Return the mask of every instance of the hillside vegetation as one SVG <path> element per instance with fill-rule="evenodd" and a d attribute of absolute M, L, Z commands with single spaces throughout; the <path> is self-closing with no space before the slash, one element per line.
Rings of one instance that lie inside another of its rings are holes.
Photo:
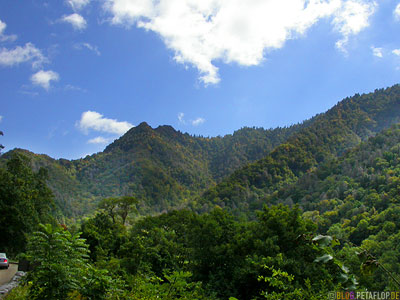
<path fill-rule="evenodd" d="M 370 137 L 400 120 L 400 86 L 396 85 L 390 88 L 377 90 L 373 93 L 355 96 L 345 99 L 323 114 L 318 115 L 311 124 L 290 137 L 286 142 L 279 145 L 267 156 L 236 171 L 221 182 L 207 191 L 199 202 L 194 204 L 194 208 L 200 211 L 205 211 L 216 205 L 227 208 L 241 214 L 260 209 L 270 195 L 283 186 L 294 183 L 320 164 L 330 159 L 340 156 L 348 150 Z"/>
<path fill-rule="evenodd" d="M 93 210 L 99 200 L 104 197 L 134 194 L 143 200 L 141 211 L 149 213 L 187 206 L 189 201 L 220 181 L 226 176 L 238 168 L 263 157 L 297 131 L 312 122 L 306 122 L 301 125 L 295 125 L 290 127 L 265 130 L 261 128 L 244 128 L 237 131 L 233 134 L 222 137 L 208 138 L 191 136 L 177 131 L 170 126 L 161 126 L 155 129 L 143 123 L 133 128 L 120 138 L 111 144 L 102 152 L 77 160 L 53 159 L 45 155 L 34 154 L 26 150 L 18 149 L 10 151 L 2 156 L 3 162 L 11 157 L 16 153 L 21 153 L 29 157 L 34 170 L 44 167 L 49 170 L 48 184 L 55 194 L 56 202 L 62 213 L 68 216 L 78 216 Z"/>
<path fill-rule="evenodd" d="M 23 150 L 16 150 L 2 155 L 4 168 L 0 168 L 0 200 L 13 214 L 0 220 L 7 236 L 18 242 L 3 241 L 3 249 L 30 259 L 37 267 L 28 274 L 27 283 L 13 291 L 6 299 L 135 299 L 139 300 L 206 299 L 252 300 L 265 299 L 314 300 L 327 298 L 330 291 L 397 291 L 400 287 L 400 85 L 371 93 L 347 98 L 328 111 L 300 125 L 272 130 L 245 128 L 230 136 L 214 138 L 193 137 L 176 131 L 171 127 L 163 126 L 153 129 L 144 123 L 132 129 L 102 152 L 77 161 L 57 160 Z M 73 214 L 92 213 L 68 228 L 61 224 L 61 210 L 67 211 L 74 205 Z M 46 185 L 46 178 L 54 194 Z"/>

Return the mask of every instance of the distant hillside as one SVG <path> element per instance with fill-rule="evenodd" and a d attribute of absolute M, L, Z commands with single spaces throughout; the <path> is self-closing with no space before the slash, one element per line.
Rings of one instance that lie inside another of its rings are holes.
<path fill-rule="evenodd" d="M 318 115 L 311 124 L 290 137 L 286 142 L 278 146 L 267 156 L 236 171 L 217 185 L 206 192 L 201 199 L 195 203 L 194 208 L 199 211 L 205 211 L 216 205 L 235 211 L 239 214 L 253 211 L 261 207 L 275 191 L 287 185 L 295 183 L 306 174 L 325 161 L 340 156 L 347 150 L 395 123 L 400 121 L 400 86 L 396 85 L 390 88 L 377 90 L 373 93 L 361 95 L 357 94 L 350 98 L 345 99 L 323 114 Z"/>
<path fill-rule="evenodd" d="M 310 121 L 303 124 L 289 127 L 266 130 L 261 128 L 243 128 L 230 135 L 212 138 L 196 137 L 177 131 L 170 126 L 161 126 L 154 129 L 144 122 L 133 128 L 120 138 L 112 143 L 102 152 L 82 159 L 70 161 L 63 159 L 56 160 L 44 155 L 35 154 L 25 150 L 17 149 L 10 151 L 1 157 L 6 160 L 15 153 L 21 153 L 31 158 L 33 168 L 45 167 L 49 169 L 49 184 L 56 196 L 56 201 L 65 215 L 80 215 L 93 209 L 99 198 L 129 194 L 133 193 L 142 199 L 142 211 L 155 212 L 178 207 L 186 206 L 189 201 L 240 167 L 263 157 L 278 145 L 286 141 L 289 136 L 311 123 Z"/>
<path fill-rule="evenodd" d="M 169 126 L 163 126 L 153 129 L 147 123 L 142 123 L 111 144 L 102 152 L 82 159 L 70 161 L 63 159 L 55 160 L 45 155 L 34 154 L 25 150 L 15 149 L 1 156 L 4 161 L 16 152 L 21 152 L 31 158 L 33 168 L 45 167 L 49 169 L 49 185 L 56 195 L 56 202 L 64 214 L 68 216 L 82 215 L 92 210 L 100 198 L 129 194 L 133 194 L 141 199 L 141 212 L 146 213 L 154 213 L 174 208 L 189 207 L 199 212 L 207 211 L 215 206 L 225 207 L 239 214 L 249 214 L 262 207 L 279 190 L 295 183 L 323 163 L 339 157 L 349 149 L 395 123 L 400 122 L 400 86 L 396 85 L 390 88 L 377 90 L 372 93 L 361 95 L 357 94 L 340 102 L 328 111 L 300 124 L 285 128 L 270 129 L 254 128 L 242 128 L 231 135 L 211 138 L 197 137 L 182 133 Z"/>

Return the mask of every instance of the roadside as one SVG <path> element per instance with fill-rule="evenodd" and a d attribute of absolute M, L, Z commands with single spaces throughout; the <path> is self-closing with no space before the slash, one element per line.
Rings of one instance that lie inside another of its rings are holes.
<path fill-rule="evenodd" d="M 14 263 L 10 263 L 9 268 L 0 270 L 0 299 L 1 299 L 11 290 L 18 285 L 18 281 L 20 277 L 24 276 L 24 272 L 18 272 L 18 264 Z"/>
<path fill-rule="evenodd" d="M 0 270 L 0 286 L 6 284 L 11 281 L 11 280 L 14 276 L 18 270 L 18 264 L 10 263 L 9 268 Z"/>

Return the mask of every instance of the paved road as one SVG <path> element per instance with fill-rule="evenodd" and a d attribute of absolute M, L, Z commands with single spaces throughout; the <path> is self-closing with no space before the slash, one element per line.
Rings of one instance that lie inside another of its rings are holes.
<path fill-rule="evenodd" d="M 9 268 L 7 269 L 1 269 L 0 272 L 0 286 L 5 284 L 9 282 L 13 277 L 17 271 L 18 269 L 18 265 L 16 264 L 10 264 Z"/>

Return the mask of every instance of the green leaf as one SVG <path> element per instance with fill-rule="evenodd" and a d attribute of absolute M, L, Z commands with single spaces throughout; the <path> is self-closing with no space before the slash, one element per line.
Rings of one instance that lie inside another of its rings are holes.
<path fill-rule="evenodd" d="M 323 247 L 329 245 L 332 241 L 333 238 L 330 236 L 318 235 L 312 239 L 312 241 Z"/>
<path fill-rule="evenodd" d="M 319 257 L 314 260 L 314 262 L 320 263 L 319 262 L 325 263 L 333 259 L 333 257 L 331 255 L 327 254 L 324 255 Z"/>

